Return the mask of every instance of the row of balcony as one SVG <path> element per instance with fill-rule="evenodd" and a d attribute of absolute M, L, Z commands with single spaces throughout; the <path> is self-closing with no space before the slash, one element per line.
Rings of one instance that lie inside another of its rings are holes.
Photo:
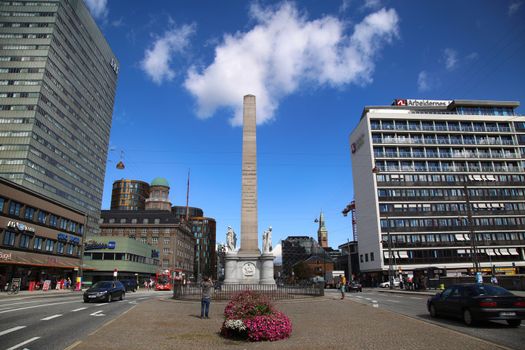
<path fill-rule="evenodd" d="M 462 145 L 515 145 L 514 140 L 510 139 L 488 138 L 482 138 L 478 139 L 466 138 L 462 139 L 456 138 L 447 139 L 449 138 L 431 138 L 427 137 L 423 138 L 394 137 L 382 137 L 373 136 L 372 140 L 374 144 L 421 144 Z"/>
<path fill-rule="evenodd" d="M 470 249 L 470 243 L 469 239 L 464 241 L 451 241 L 429 242 L 393 242 L 392 245 L 393 248 L 434 248 L 441 247 L 445 248 L 456 247 L 459 249 Z M 484 246 L 491 247 L 495 246 L 502 247 L 500 246 L 521 245 L 525 245 L 525 241 L 521 240 L 481 240 L 477 239 L 476 243 L 478 247 Z M 383 243 L 383 249 L 388 249 L 388 243 Z M 459 246 L 460 243 L 464 246 Z"/>
<path fill-rule="evenodd" d="M 422 187 L 426 187 L 431 186 L 435 187 L 450 186 L 463 186 L 463 182 L 449 181 L 450 182 L 444 181 L 403 181 L 400 179 L 394 179 L 396 180 L 384 181 L 377 181 L 378 187 L 392 186 L 415 187 L 421 186 Z M 470 187 L 489 187 L 493 188 L 507 186 L 524 186 L 524 182 L 516 181 L 478 181 L 474 182 L 469 182 L 466 184 Z"/>
<path fill-rule="evenodd" d="M 525 170 L 523 167 L 517 166 L 461 166 L 456 165 L 448 166 L 427 166 L 423 165 L 419 166 L 387 166 L 379 164 L 376 164 L 376 168 L 381 172 L 449 172 L 513 172 L 524 172 Z"/>
<path fill-rule="evenodd" d="M 441 152 L 405 152 L 402 151 L 398 152 L 392 152 L 374 151 L 374 156 L 377 158 L 476 158 L 499 159 L 520 159 L 521 157 L 518 153 L 510 152 Z"/>
<path fill-rule="evenodd" d="M 401 209 L 398 211 L 393 211 L 381 212 L 381 218 L 389 218 L 408 217 L 412 218 L 427 217 L 441 217 L 445 216 L 452 217 L 458 217 L 458 211 L 439 211 L 433 210 L 429 211 L 415 210 L 418 209 L 414 207 L 412 211 L 410 207 L 406 209 Z M 497 216 L 520 215 L 525 215 L 525 211 L 515 210 L 496 209 L 490 210 L 480 210 L 474 208 L 472 215 L 476 217 L 481 216 Z"/>
<path fill-rule="evenodd" d="M 410 131 L 439 131 L 448 132 L 448 131 L 457 132 L 512 132 L 512 129 L 509 127 L 501 126 L 497 127 L 487 126 L 477 126 L 439 125 L 410 125 L 400 124 L 396 123 L 396 125 L 390 124 L 384 124 L 380 125 L 376 123 L 371 123 L 371 130 L 382 130 L 393 131 L 397 130 Z"/>
<path fill-rule="evenodd" d="M 466 230 L 469 227 L 465 225 L 447 226 L 444 225 L 440 226 L 429 226 L 407 227 L 391 227 L 387 229 L 391 233 L 396 233 L 401 232 L 405 233 L 416 232 L 450 232 L 457 231 L 462 229 Z M 476 230 L 490 231 L 505 230 L 521 230 L 525 227 L 521 224 L 493 225 L 483 225 L 475 224 Z M 387 232 L 385 227 L 383 232 Z"/>
<path fill-rule="evenodd" d="M 464 256 L 440 257 L 431 257 L 420 258 L 401 258 L 395 257 L 395 265 L 404 264 L 427 264 L 432 265 L 450 263 L 472 263 L 472 258 L 469 254 Z M 522 260 L 517 256 L 506 255 L 500 256 L 491 256 L 490 258 L 486 255 L 478 253 L 478 262 L 513 262 L 517 260 Z M 389 265 L 389 258 L 387 257 L 383 260 L 385 265 Z"/>

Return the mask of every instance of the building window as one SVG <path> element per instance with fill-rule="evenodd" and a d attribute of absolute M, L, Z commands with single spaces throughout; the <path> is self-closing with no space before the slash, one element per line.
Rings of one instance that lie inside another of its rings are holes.
<path fill-rule="evenodd" d="M 66 251 L 68 255 L 73 255 L 74 251 L 74 246 L 72 244 L 68 244 L 66 247 Z"/>
<path fill-rule="evenodd" d="M 169 254 L 170 252 L 170 248 L 163 248 L 163 253 L 165 254 Z"/>
<path fill-rule="evenodd" d="M 373 261 L 374 261 L 374 254 L 372 251 L 370 254 L 370 260 Z"/>
<path fill-rule="evenodd" d="M 35 212 L 35 208 L 30 207 L 26 207 L 25 210 L 24 214 L 24 218 L 28 220 L 33 221 L 33 217 Z"/>
<path fill-rule="evenodd" d="M 19 216 L 20 214 L 20 210 L 22 206 L 22 204 L 14 201 L 11 201 L 9 207 L 9 215 L 15 216 Z"/>
<path fill-rule="evenodd" d="M 53 252 L 54 250 L 54 241 L 49 239 L 47 239 L 45 243 L 45 251 L 49 252 Z"/>
<path fill-rule="evenodd" d="M 5 231 L 4 236 L 3 244 L 9 246 L 14 246 L 15 238 L 15 232 L 9 231 Z"/>
<path fill-rule="evenodd" d="M 363 260 L 363 256 L 361 253 L 360 258 L 360 262 L 363 263 L 364 261 Z"/>
<path fill-rule="evenodd" d="M 169 266 L 169 260 L 167 259 L 163 259 L 162 266 L 164 268 L 168 268 Z"/>
<path fill-rule="evenodd" d="M 365 253 L 365 261 L 368 262 L 369 261 L 368 257 L 368 253 Z"/>
<path fill-rule="evenodd" d="M 49 218 L 49 225 L 53 227 L 57 227 L 57 223 L 58 219 L 57 216 L 53 215 L 50 215 Z"/>
<path fill-rule="evenodd" d="M 149 222 L 150 221 L 146 218 L 143 219 L 143 224 L 148 224 Z"/>
<path fill-rule="evenodd" d="M 67 230 L 69 220 L 62 218 L 60 220 L 60 229 L 65 230 Z"/>
<path fill-rule="evenodd" d="M 29 235 L 23 234 L 22 234 L 20 238 L 20 242 L 19 244 L 20 248 L 25 248 L 25 249 L 29 248 L 29 245 L 31 237 Z"/>
<path fill-rule="evenodd" d="M 132 224 L 136 224 L 137 223 L 137 219 L 135 218 L 134 217 L 131 221 Z"/>
<path fill-rule="evenodd" d="M 33 249 L 36 250 L 40 250 L 42 249 L 42 245 L 43 239 L 40 237 L 35 237 L 34 242 Z"/>
<path fill-rule="evenodd" d="M 121 224 L 125 224 L 126 223 L 126 219 L 125 218 L 121 218 L 120 221 Z"/>
<path fill-rule="evenodd" d="M 0 198 L 0 213 L 3 213 L 3 209 L 5 204 L 5 198 L 1 197 Z"/>
<path fill-rule="evenodd" d="M 48 215 L 45 211 L 41 211 L 41 209 L 38 213 L 37 220 L 40 224 L 41 223 L 45 224 L 46 223 L 47 215 Z"/>
<path fill-rule="evenodd" d="M 158 244 L 158 237 L 152 237 L 152 244 Z"/>
<path fill-rule="evenodd" d="M 164 245 L 168 245 L 170 242 L 170 238 L 169 237 L 165 237 L 164 240 Z"/>
<path fill-rule="evenodd" d="M 64 243 L 62 242 L 58 242 L 57 245 L 57 253 L 62 254 L 64 253 Z"/>
<path fill-rule="evenodd" d="M 140 238 L 141 243 L 146 244 L 147 244 L 147 238 L 145 237 L 141 237 L 141 240 Z"/>

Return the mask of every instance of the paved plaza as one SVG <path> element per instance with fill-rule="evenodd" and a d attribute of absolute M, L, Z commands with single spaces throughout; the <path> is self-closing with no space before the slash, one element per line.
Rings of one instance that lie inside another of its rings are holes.
<path fill-rule="evenodd" d="M 348 299 L 340 300 L 336 293 L 322 297 L 276 302 L 277 308 L 284 312 L 291 318 L 293 325 L 292 336 L 286 340 L 275 342 L 265 342 L 253 343 L 229 340 L 221 337 L 219 332 L 223 319 L 223 312 L 226 302 L 212 302 L 210 319 L 200 319 L 200 302 L 177 301 L 163 297 L 141 303 L 123 315 L 109 322 L 86 338 L 72 345 L 69 349 L 81 350 L 96 349 L 226 349 L 422 349 L 488 349 L 505 349 L 494 344 L 438 326 L 367 305 L 354 302 Z"/>

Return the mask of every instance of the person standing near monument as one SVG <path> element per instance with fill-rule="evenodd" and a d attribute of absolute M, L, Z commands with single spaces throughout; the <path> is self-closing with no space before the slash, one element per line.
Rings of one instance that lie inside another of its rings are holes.
<path fill-rule="evenodd" d="M 201 296 L 201 313 L 200 317 L 201 319 L 205 318 L 209 318 L 209 310 L 211 299 L 212 293 L 213 283 L 209 277 L 208 276 L 204 276 L 203 281 L 201 284 L 202 293 Z"/>

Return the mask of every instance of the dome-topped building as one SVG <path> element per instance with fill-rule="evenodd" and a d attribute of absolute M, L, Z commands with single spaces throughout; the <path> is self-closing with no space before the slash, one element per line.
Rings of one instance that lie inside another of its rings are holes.
<path fill-rule="evenodd" d="M 156 177 L 158 178 L 153 179 L 150 186 L 157 186 L 170 187 L 168 181 L 164 178 L 160 177 Z"/>
<path fill-rule="evenodd" d="M 146 199 L 146 210 L 164 210 L 171 211 L 171 203 L 169 200 L 169 191 L 170 187 L 168 182 L 165 178 L 157 177 L 151 182 L 150 187 L 150 194 L 148 199 Z"/>

